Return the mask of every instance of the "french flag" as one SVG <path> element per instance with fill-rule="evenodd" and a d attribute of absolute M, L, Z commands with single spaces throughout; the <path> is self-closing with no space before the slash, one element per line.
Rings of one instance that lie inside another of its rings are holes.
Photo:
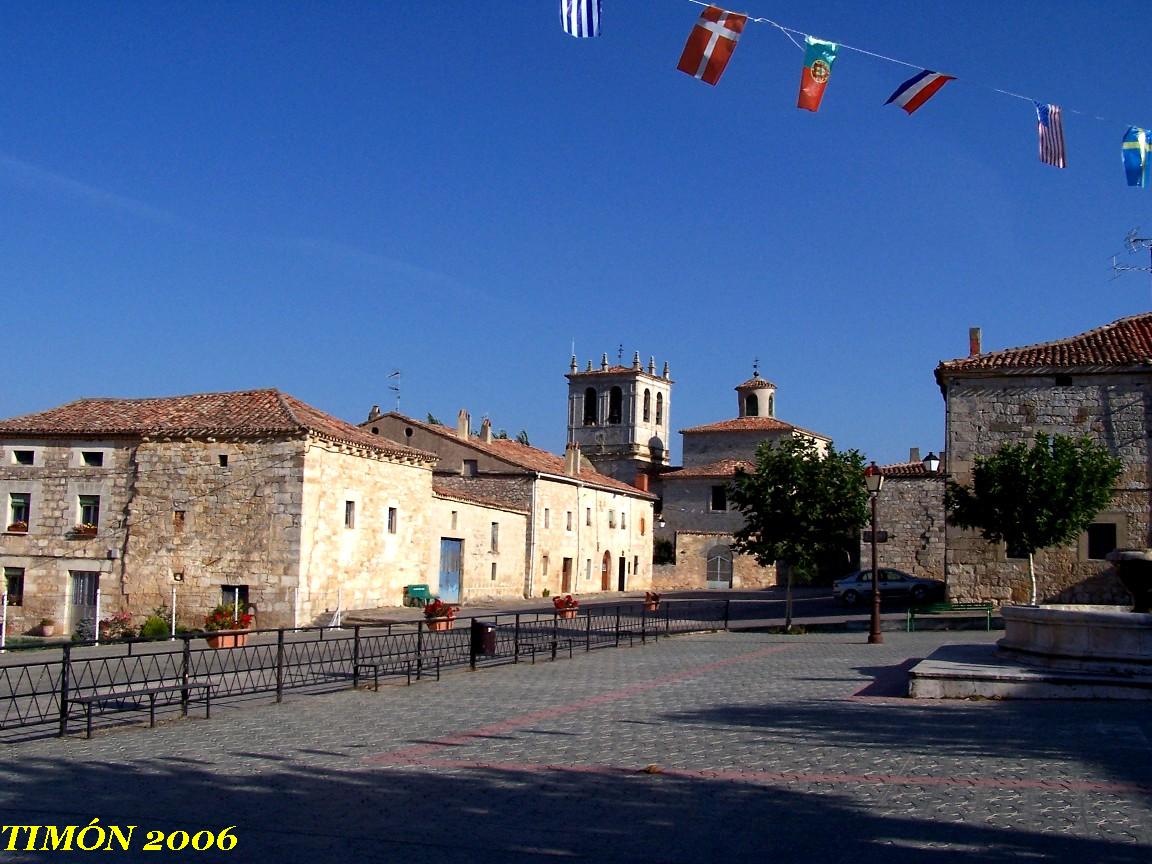
<path fill-rule="evenodd" d="M 910 115 L 936 94 L 948 81 L 955 80 L 954 76 L 947 75 L 929 70 L 924 70 L 901 84 L 885 103 L 885 105 L 894 103 L 903 109 Z"/>

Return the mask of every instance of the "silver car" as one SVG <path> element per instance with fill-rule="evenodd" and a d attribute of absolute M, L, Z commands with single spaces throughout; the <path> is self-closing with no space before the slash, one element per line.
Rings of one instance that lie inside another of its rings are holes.
<path fill-rule="evenodd" d="M 945 594 L 945 583 L 941 580 L 922 578 L 891 568 L 878 568 L 878 579 L 881 599 L 896 597 L 906 598 L 918 603 L 931 599 L 943 599 Z M 855 572 L 835 582 L 833 586 L 834 597 L 846 605 L 853 606 L 863 600 L 872 598 L 872 573 L 870 569 Z"/>

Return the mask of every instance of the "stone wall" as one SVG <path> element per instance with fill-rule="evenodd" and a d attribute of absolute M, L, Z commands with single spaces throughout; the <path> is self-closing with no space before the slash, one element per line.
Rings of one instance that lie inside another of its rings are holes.
<path fill-rule="evenodd" d="M 730 547 L 732 540 L 731 534 L 688 531 L 677 531 L 674 535 L 676 560 L 675 565 L 658 565 L 653 568 L 652 585 L 656 591 L 685 590 L 704 590 L 707 586 L 707 561 L 709 551 L 717 546 Z M 776 566 L 760 567 L 752 556 L 733 553 L 733 589 L 754 590 L 772 587 L 777 584 Z M 666 528 L 660 536 L 671 533 Z"/>
<path fill-rule="evenodd" d="M 23 602 L 8 609 L 8 632 L 13 635 L 34 632 L 44 617 L 57 621 L 58 633 L 71 633 L 80 615 L 69 599 L 73 572 L 97 572 L 104 608 L 116 608 L 120 602 L 126 512 L 133 473 L 134 442 L 110 440 L 8 439 L 0 443 L 0 507 L 0 568 L 11 568 L 13 574 L 23 571 Z M 74 531 L 80 521 L 80 496 L 99 496 L 99 514 L 96 534 L 88 537 Z M 29 515 L 27 532 L 10 531 L 12 494 L 29 496 Z M 16 452 L 31 453 L 31 465 L 17 464 Z M 99 465 L 86 464 L 83 453 L 99 453 Z"/>
<path fill-rule="evenodd" d="M 945 527 L 943 495 L 945 484 L 943 474 L 932 477 L 887 476 L 877 501 L 878 531 L 887 533 L 887 540 L 877 545 L 878 566 L 894 568 L 924 578 L 943 579 L 945 567 L 944 535 Z M 871 544 L 864 541 L 862 531 L 859 562 L 862 569 L 871 567 Z M 865 530 L 870 530 L 870 522 L 865 524 Z"/>
<path fill-rule="evenodd" d="M 1149 377 L 1141 375 L 1080 375 L 1059 381 L 1053 376 L 1023 375 L 991 378 L 957 377 L 947 384 L 947 473 L 959 482 L 969 483 L 974 456 L 993 454 L 1002 443 L 1031 441 L 1038 432 L 1089 436 L 1102 443 L 1123 462 L 1123 472 L 1111 504 L 1096 520 L 1116 523 L 1119 547 L 1149 546 Z M 946 571 L 950 595 L 955 600 L 992 600 L 1002 603 L 1028 602 L 1030 592 L 1027 559 L 1008 559 L 1002 544 L 988 544 L 978 533 L 947 526 Z M 1040 602 L 1127 603 L 1128 598 L 1106 561 L 1089 559 L 1083 537 L 1078 543 L 1039 552 L 1035 557 Z"/>

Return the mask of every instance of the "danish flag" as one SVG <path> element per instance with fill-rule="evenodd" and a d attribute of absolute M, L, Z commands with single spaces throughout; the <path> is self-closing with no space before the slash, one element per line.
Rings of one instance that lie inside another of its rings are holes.
<path fill-rule="evenodd" d="M 747 15 L 729 12 L 715 6 L 708 6 L 703 10 L 690 35 L 677 68 L 682 71 L 711 85 L 715 85 L 719 81 L 734 50 L 747 21 Z"/>

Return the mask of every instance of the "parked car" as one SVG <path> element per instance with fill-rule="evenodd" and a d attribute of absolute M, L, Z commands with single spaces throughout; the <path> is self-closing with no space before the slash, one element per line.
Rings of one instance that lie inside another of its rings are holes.
<path fill-rule="evenodd" d="M 896 597 L 908 598 L 915 602 L 921 602 L 932 599 L 943 599 L 945 594 L 945 583 L 941 580 L 922 578 L 891 568 L 878 568 L 878 577 L 881 599 Z M 834 597 L 846 605 L 853 606 L 862 600 L 871 598 L 872 590 L 872 573 L 870 569 L 855 572 L 835 582 L 833 586 Z"/>

